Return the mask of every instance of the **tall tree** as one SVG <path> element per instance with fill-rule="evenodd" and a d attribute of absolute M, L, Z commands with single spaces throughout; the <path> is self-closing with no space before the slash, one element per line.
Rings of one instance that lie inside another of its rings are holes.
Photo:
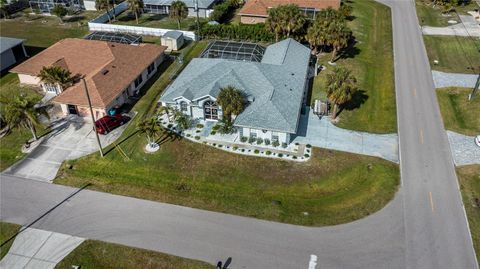
<path fill-rule="evenodd" d="M 143 8 L 144 5 L 142 0 L 127 0 L 129 10 L 135 14 L 136 22 L 138 24 L 139 24 L 138 17 L 138 15 L 142 12 Z"/>
<path fill-rule="evenodd" d="M 323 21 L 316 21 L 308 28 L 306 38 L 307 41 L 310 45 L 311 50 L 312 48 L 312 53 L 318 57 L 322 50 L 325 45 L 329 44 L 328 36 L 327 33 L 326 29 L 328 28 L 328 23 L 327 23 Z"/>
<path fill-rule="evenodd" d="M 241 113 L 244 109 L 245 105 L 244 98 L 242 92 L 236 88 L 232 86 L 228 86 L 220 89 L 219 94 L 217 98 L 217 103 L 221 106 L 223 113 L 230 122 L 232 121 L 232 115 L 237 115 Z"/>
<path fill-rule="evenodd" d="M 67 16 L 68 10 L 62 5 L 55 5 L 53 9 L 52 8 L 51 13 L 59 18 L 62 23 L 63 23 L 63 18 L 66 14 Z"/>
<path fill-rule="evenodd" d="M 43 83 L 52 85 L 59 86 L 62 90 L 69 86 L 73 81 L 73 79 L 72 75 L 70 71 L 59 66 L 52 66 L 48 67 L 44 66 L 40 71 L 39 75 L 38 76 Z"/>
<path fill-rule="evenodd" d="M 110 9 L 110 0 L 95 0 L 95 8 L 99 11 L 106 11 L 109 22 L 111 22 Z"/>
<path fill-rule="evenodd" d="M 159 136 L 165 132 L 164 128 L 161 126 L 157 118 L 156 117 L 152 117 L 148 119 L 146 119 L 137 124 L 137 131 L 140 133 L 145 134 L 147 139 L 147 144 L 152 145 L 156 144 L 156 140 Z"/>
<path fill-rule="evenodd" d="M 180 111 L 178 111 L 178 110 L 174 112 L 174 119 L 177 124 L 177 125 L 181 130 L 185 130 L 191 127 L 191 121 L 189 117 Z"/>
<path fill-rule="evenodd" d="M 333 49 L 332 55 L 331 62 L 334 62 L 337 56 L 337 53 L 348 46 L 348 43 L 352 36 L 352 32 L 351 31 L 348 27 L 345 22 L 335 22 L 330 24 L 327 30 L 327 33 L 329 42 Z"/>
<path fill-rule="evenodd" d="M 178 25 L 178 29 L 182 28 L 181 27 L 180 23 L 182 19 L 183 19 L 187 18 L 188 14 L 188 9 L 185 3 L 181 1 L 177 0 L 172 2 L 170 8 L 170 15 L 169 13 L 170 18 L 171 18 L 177 21 Z"/>
<path fill-rule="evenodd" d="M 28 128 L 31 132 L 34 140 L 38 139 L 36 131 L 36 127 L 40 126 L 42 125 L 39 119 L 40 114 L 48 118 L 50 118 L 45 108 L 37 105 L 40 100 L 38 97 L 26 94 L 20 90 L 14 95 L 0 95 L 0 112 L 9 129 L 18 128 Z"/>
<path fill-rule="evenodd" d="M 357 90 L 357 82 L 356 78 L 352 75 L 350 70 L 342 67 L 334 69 L 332 73 L 327 74 L 326 81 L 327 96 L 330 102 L 334 104 L 333 115 L 333 119 L 336 119 L 338 111 L 338 107 L 348 102 L 352 99 L 354 95 Z"/>
<path fill-rule="evenodd" d="M 289 4 L 287 5 L 282 5 L 268 10 L 269 17 L 267 18 L 266 25 L 267 29 L 275 32 L 277 41 L 280 34 L 284 35 L 288 38 L 292 34 L 302 29 L 303 29 L 306 20 L 304 15 L 298 6 L 294 4 Z"/>
<path fill-rule="evenodd" d="M 6 0 L 0 0 L 0 11 L 2 15 L 4 18 L 4 20 L 8 20 L 7 19 L 9 15 L 8 10 L 8 1 Z"/>

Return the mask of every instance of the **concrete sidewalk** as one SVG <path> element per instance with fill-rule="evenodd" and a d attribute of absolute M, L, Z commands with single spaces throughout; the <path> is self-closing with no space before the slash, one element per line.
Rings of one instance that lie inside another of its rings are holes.
<path fill-rule="evenodd" d="M 343 151 L 379 157 L 390 161 L 398 163 L 398 141 L 397 134 L 375 134 L 348 130 L 337 127 L 331 123 L 328 117 L 319 118 L 313 114 L 312 110 L 307 108 L 307 114 L 301 116 L 298 134 L 293 141 L 294 143 L 311 144 L 312 146 Z"/>
<path fill-rule="evenodd" d="M 27 228 L 16 237 L 14 242 L 6 256 L 0 261 L 0 268 L 3 269 L 46 269 L 55 268 L 56 264 L 82 243 L 85 239 L 78 237 L 31 228 Z"/>
<path fill-rule="evenodd" d="M 477 146 L 474 141 L 475 138 L 472 136 L 468 136 L 456 133 L 451 131 L 447 131 L 448 140 L 449 140 L 452 153 L 455 164 L 458 166 L 474 164 L 480 164 L 480 147 Z"/>

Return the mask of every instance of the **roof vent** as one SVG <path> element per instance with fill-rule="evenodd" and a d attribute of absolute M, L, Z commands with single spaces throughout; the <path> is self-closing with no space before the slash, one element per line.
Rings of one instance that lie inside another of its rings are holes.
<path fill-rule="evenodd" d="M 105 75 L 110 71 L 108 70 L 103 70 L 102 73 L 104 75 Z"/>

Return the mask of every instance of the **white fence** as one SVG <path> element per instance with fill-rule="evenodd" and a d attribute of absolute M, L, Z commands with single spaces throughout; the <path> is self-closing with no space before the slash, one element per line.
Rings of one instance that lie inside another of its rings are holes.
<path fill-rule="evenodd" d="M 156 36 L 160 37 L 164 35 L 167 31 L 178 31 L 182 32 L 185 38 L 188 39 L 197 40 L 194 32 L 190 31 L 182 31 L 178 30 L 157 28 L 145 27 L 122 25 L 108 24 L 108 16 L 106 12 L 88 23 L 89 29 L 91 31 L 113 32 L 124 33 L 129 33 L 139 35 L 143 35 Z M 128 2 L 123 2 L 115 7 L 115 14 L 117 15 L 125 11 L 128 7 Z M 110 10 L 110 14 L 113 14 L 113 10 Z"/>
<path fill-rule="evenodd" d="M 125 33 L 129 33 L 139 35 L 143 35 L 156 36 L 160 37 L 164 35 L 167 31 L 178 31 L 183 33 L 185 38 L 189 39 L 196 40 L 196 36 L 194 32 L 190 31 L 184 31 L 168 29 L 157 28 L 145 27 L 122 25 L 109 24 L 101 23 L 89 22 L 88 24 L 90 32 L 91 31 L 114 32 Z"/>

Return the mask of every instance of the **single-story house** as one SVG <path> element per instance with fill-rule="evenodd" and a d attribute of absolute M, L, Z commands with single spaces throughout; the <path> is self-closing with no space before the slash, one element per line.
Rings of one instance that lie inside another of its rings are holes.
<path fill-rule="evenodd" d="M 3 71 L 20 61 L 24 59 L 27 55 L 23 44 L 24 40 L 20 39 L 5 37 L 0 37 L 0 57 L 1 61 L 0 63 L 1 71 Z"/>
<path fill-rule="evenodd" d="M 336 9 L 340 8 L 341 0 L 274 0 L 247 0 L 243 7 L 242 7 L 238 13 L 241 18 L 241 22 L 245 24 L 249 24 L 264 23 L 268 17 L 268 9 L 276 7 L 283 5 L 294 4 L 298 6 L 305 14 L 307 17 L 314 18 L 316 13 L 321 10 L 330 7 Z"/>
<path fill-rule="evenodd" d="M 26 61 L 12 69 L 11 72 L 17 73 L 21 84 L 37 85 L 50 94 L 55 95 L 53 102 L 60 105 L 64 114 L 77 114 L 82 117 L 90 114 L 84 86 L 82 81 L 78 79 L 69 87 L 64 89 L 59 85 L 44 84 L 38 76 L 43 67 L 59 66 L 68 70 L 76 77 L 84 77 L 86 82 L 96 119 L 104 116 L 110 109 L 125 103 L 129 97 L 134 96 L 147 80 L 152 77 L 163 60 L 166 47 L 150 44 L 130 45 L 103 41 L 68 38 L 58 42 Z"/>
<path fill-rule="evenodd" d="M 196 2 L 198 2 L 198 16 L 201 18 L 208 18 L 213 9 L 214 4 L 219 0 L 182 0 L 188 8 L 188 17 L 196 17 L 197 13 L 195 8 L 196 6 Z M 144 5 L 143 10 L 145 13 L 162 14 L 169 14 L 171 3 L 175 0 L 143 0 Z"/>
<path fill-rule="evenodd" d="M 297 133 L 302 108 L 305 103 L 309 77 L 310 49 L 290 38 L 268 46 L 259 62 L 252 60 L 240 60 L 220 58 L 196 58 L 191 61 L 184 70 L 162 95 L 159 101 L 162 106 L 174 107 L 195 120 L 217 121 L 222 118 L 222 108 L 216 102 L 221 88 L 228 86 L 234 86 L 242 92 L 245 98 L 246 105 L 243 112 L 235 116 L 234 125 L 238 129 L 241 136 L 248 137 L 267 139 L 281 143 L 290 143 L 291 137 Z"/>
<path fill-rule="evenodd" d="M 178 31 L 167 31 L 161 38 L 161 43 L 162 45 L 167 47 L 167 51 L 176 51 L 180 49 L 183 46 L 184 42 L 184 36 L 182 32 Z"/>
<path fill-rule="evenodd" d="M 39 12 L 50 14 L 52 9 L 57 5 L 63 5 L 64 7 L 72 9 L 77 10 L 85 9 L 85 7 L 82 0 L 28 0 L 30 8 L 34 11 L 38 10 Z"/>

